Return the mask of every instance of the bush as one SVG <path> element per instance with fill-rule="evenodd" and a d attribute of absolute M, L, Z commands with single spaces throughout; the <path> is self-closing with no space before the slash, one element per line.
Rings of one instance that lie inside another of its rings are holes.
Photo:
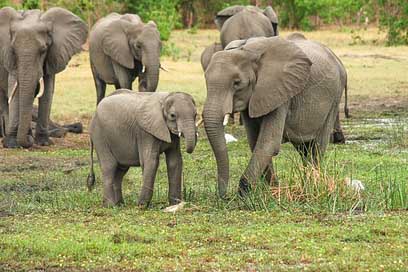
<path fill-rule="evenodd" d="M 378 0 L 380 5 L 382 6 L 381 15 L 380 26 L 387 31 L 387 45 L 408 45 L 408 2 L 405 0 Z"/>
<path fill-rule="evenodd" d="M 180 17 L 176 9 L 178 4 L 179 0 L 142 0 L 138 1 L 128 0 L 124 0 L 127 10 L 130 12 L 138 14 L 145 22 L 149 20 L 153 20 L 158 26 L 159 32 L 160 30 L 161 39 L 165 41 L 169 39 L 171 31 L 178 26 Z"/>

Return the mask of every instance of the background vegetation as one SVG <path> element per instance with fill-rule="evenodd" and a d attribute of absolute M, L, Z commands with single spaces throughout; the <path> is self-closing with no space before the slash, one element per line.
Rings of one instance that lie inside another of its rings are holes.
<path fill-rule="evenodd" d="M 214 28 L 213 17 L 218 11 L 228 6 L 237 4 L 244 5 L 256 5 L 261 6 L 272 5 L 279 15 L 281 27 L 302 30 L 315 30 L 327 25 L 351 26 L 366 28 L 370 23 L 380 27 L 387 33 L 387 45 L 408 44 L 408 2 L 404 0 L 225 0 L 114 0 L 0 0 L 0 6 L 10 5 L 22 8 L 39 8 L 46 9 L 53 6 L 60 6 L 69 9 L 87 21 L 90 26 L 99 18 L 113 11 L 137 13 L 145 20 L 154 20 L 158 24 L 163 40 L 167 40 L 173 28 L 189 28 L 196 27 L 205 28 Z"/>

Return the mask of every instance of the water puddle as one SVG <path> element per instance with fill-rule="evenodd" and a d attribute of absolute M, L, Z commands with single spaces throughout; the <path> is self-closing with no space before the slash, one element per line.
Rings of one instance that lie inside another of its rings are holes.
<path fill-rule="evenodd" d="M 345 120 L 342 125 L 346 135 L 346 144 L 356 144 L 360 145 L 367 150 L 372 150 L 380 147 L 381 146 L 389 147 L 396 146 L 401 146 L 404 151 L 408 152 L 408 148 L 405 147 L 408 142 L 408 118 L 394 117 L 392 118 L 370 118 L 351 120 Z"/>

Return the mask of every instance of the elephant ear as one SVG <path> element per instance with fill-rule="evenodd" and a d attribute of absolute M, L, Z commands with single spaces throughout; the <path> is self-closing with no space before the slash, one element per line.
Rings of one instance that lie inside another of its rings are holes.
<path fill-rule="evenodd" d="M 162 104 L 165 98 L 169 94 L 163 93 L 143 93 L 135 94 L 142 97 L 140 101 L 137 106 L 137 121 L 140 127 L 147 132 L 157 138 L 167 143 L 171 143 L 171 138 L 170 133 L 164 118 Z"/>
<path fill-rule="evenodd" d="M 278 36 L 278 17 L 277 15 L 271 6 L 267 6 L 269 7 L 266 7 L 263 13 L 270 21 L 272 25 L 274 32 L 274 36 Z"/>
<path fill-rule="evenodd" d="M 129 69 L 134 69 L 134 57 L 132 54 L 129 44 L 127 35 L 127 31 L 133 24 L 127 20 L 119 19 L 117 20 L 113 20 L 106 28 L 103 34 L 102 42 L 104 53 L 109 56 L 115 61 L 121 65 Z"/>
<path fill-rule="evenodd" d="M 260 39 L 251 39 L 242 49 L 249 52 L 253 57 L 254 53 L 257 57 L 257 81 L 254 87 L 252 96 L 249 103 L 249 115 L 253 118 L 259 117 L 267 114 L 285 103 L 291 98 L 304 90 L 309 76 L 312 63 L 302 50 L 292 42 L 278 37 Z"/>
<path fill-rule="evenodd" d="M 220 30 L 221 30 L 225 22 L 226 21 L 231 17 L 245 9 L 245 6 L 237 5 L 235 5 L 224 9 L 217 13 L 217 14 L 215 17 L 214 21 L 219 31 Z"/>
<path fill-rule="evenodd" d="M 72 56 L 80 52 L 82 48 L 82 46 L 86 41 L 88 33 L 88 27 L 80 18 L 69 11 L 62 8 L 54 7 L 45 12 L 40 18 L 43 22 L 50 22 L 52 25 L 52 43 L 48 51 L 46 61 L 46 72 L 49 74 L 55 74 L 64 70 Z"/>
<path fill-rule="evenodd" d="M 0 10 L 0 65 L 4 65 L 8 72 L 14 71 L 15 62 L 11 52 L 11 42 L 10 27 L 12 21 L 18 19 L 22 19 L 22 15 L 10 7 L 5 7 Z"/>

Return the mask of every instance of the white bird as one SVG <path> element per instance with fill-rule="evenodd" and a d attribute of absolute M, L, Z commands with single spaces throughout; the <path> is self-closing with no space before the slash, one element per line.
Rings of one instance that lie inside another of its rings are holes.
<path fill-rule="evenodd" d="M 226 143 L 235 142 L 239 141 L 232 135 L 230 134 L 225 134 L 225 137 Z"/>
<path fill-rule="evenodd" d="M 347 177 L 345 180 L 346 185 L 350 187 L 355 190 L 355 191 L 360 192 L 365 190 L 365 187 L 362 181 L 354 179 L 352 181 L 351 179 Z"/>
<path fill-rule="evenodd" d="M 178 204 L 167 207 L 163 210 L 164 212 L 169 213 L 176 213 L 176 212 L 181 210 L 184 206 L 187 203 L 183 201 L 179 203 Z"/>

